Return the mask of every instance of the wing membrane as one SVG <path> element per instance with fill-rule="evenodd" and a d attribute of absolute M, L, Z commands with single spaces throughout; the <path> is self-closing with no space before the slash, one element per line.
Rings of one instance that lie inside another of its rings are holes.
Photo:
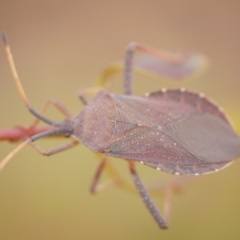
<path fill-rule="evenodd" d="M 225 166 L 234 159 L 240 156 L 240 139 L 229 124 L 226 115 L 217 109 L 219 108 L 209 100 L 191 92 L 182 92 L 179 90 L 170 90 L 166 92 L 161 91 L 151 94 L 147 97 L 117 96 L 116 108 L 122 109 L 117 111 L 115 129 L 125 129 L 118 133 L 114 133 L 107 147 L 104 151 L 105 154 L 127 159 L 140 161 L 149 166 L 173 173 L 188 174 L 200 174 L 214 171 Z"/>

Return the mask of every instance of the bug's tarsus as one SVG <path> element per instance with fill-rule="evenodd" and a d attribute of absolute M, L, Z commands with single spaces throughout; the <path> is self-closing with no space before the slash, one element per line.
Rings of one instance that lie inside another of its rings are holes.
<path fill-rule="evenodd" d="M 145 188 L 137 173 L 135 169 L 135 164 L 133 161 L 129 161 L 129 166 L 132 177 L 140 195 L 146 206 L 155 220 L 158 224 L 160 228 L 165 229 L 169 228 L 168 227 L 168 223 L 163 217 L 155 204 L 151 198 L 149 194 Z M 167 205 L 166 204 L 165 209 L 166 210 L 168 215 L 169 209 Z M 168 217 L 167 218 L 168 220 Z"/>

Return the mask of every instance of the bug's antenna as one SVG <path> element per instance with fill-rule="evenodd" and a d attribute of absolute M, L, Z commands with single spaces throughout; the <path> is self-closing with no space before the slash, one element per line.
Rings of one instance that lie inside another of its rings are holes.
<path fill-rule="evenodd" d="M 2 36 L 5 50 L 7 55 L 8 60 L 14 79 L 14 80 L 20 95 L 25 105 L 32 114 L 43 121 L 51 125 L 57 125 L 58 123 L 59 122 L 53 121 L 44 116 L 36 110 L 30 106 L 30 104 L 24 90 L 17 72 L 14 62 L 10 47 L 8 43 L 6 33 L 4 32 L 2 32 Z"/>
<path fill-rule="evenodd" d="M 29 139 L 27 140 L 22 143 L 11 152 L 0 162 L 0 171 L 2 171 L 6 164 L 10 161 L 12 157 L 16 154 L 25 146 L 31 142 L 31 139 Z"/>
<path fill-rule="evenodd" d="M 23 88 L 17 72 L 12 55 L 10 47 L 8 43 L 7 37 L 5 32 L 2 32 L 2 36 L 5 50 L 7 55 L 8 61 L 13 75 L 15 83 L 16 84 L 19 91 L 20 95 L 24 102 L 24 103 L 28 109 L 29 107 L 30 109 L 30 105 L 24 90 Z"/>

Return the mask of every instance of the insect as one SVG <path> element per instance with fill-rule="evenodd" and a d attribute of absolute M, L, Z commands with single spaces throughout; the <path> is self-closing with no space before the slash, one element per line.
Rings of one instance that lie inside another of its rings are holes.
<path fill-rule="evenodd" d="M 79 97 L 86 105 L 80 113 L 73 117 L 64 105 L 56 100 L 49 100 L 46 105 L 53 104 L 65 115 L 66 119 L 62 121 L 54 121 L 46 117 L 31 106 L 25 93 L 17 73 L 5 34 L 3 34 L 4 45 L 17 87 L 21 97 L 28 110 L 38 119 L 50 125 L 50 128 L 30 137 L 11 152 L 0 162 L 0 171 L 11 158 L 26 145 L 32 144 L 39 153 L 49 156 L 72 147 L 80 142 L 95 152 L 101 153 L 103 157 L 92 184 L 92 192 L 96 187 L 100 176 L 106 163 L 106 155 L 124 159 L 128 162 L 131 175 L 141 197 L 159 227 L 164 229 L 168 227 L 168 206 L 165 210 L 165 218 L 159 211 L 142 182 L 136 170 L 135 163 L 137 162 L 156 169 L 177 175 L 199 175 L 217 171 L 229 165 L 233 160 L 240 156 L 240 140 L 223 110 L 201 93 L 192 92 L 184 89 L 164 89 L 141 96 L 132 96 L 133 68 L 133 57 L 137 49 L 153 56 L 147 62 L 138 60 L 137 65 L 154 73 L 160 70 L 156 68 L 151 69 L 152 64 L 150 60 L 161 57 L 159 61 L 165 61 L 167 65 L 161 71 L 162 76 L 171 73 L 176 78 L 187 75 L 183 70 L 189 66 L 182 55 L 169 55 L 145 45 L 134 43 L 129 45 L 126 52 L 124 75 L 124 95 L 114 94 L 104 90 L 99 91 L 93 99 L 89 102 L 86 96 L 86 91 L 80 91 Z M 49 150 L 43 150 L 34 143 L 38 139 L 52 135 L 70 137 L 74 138 L 71 142 Z M 191 67 L 187 73 L 192 74 Z M 154 59 L 154 64 L 159 60 Z"/>

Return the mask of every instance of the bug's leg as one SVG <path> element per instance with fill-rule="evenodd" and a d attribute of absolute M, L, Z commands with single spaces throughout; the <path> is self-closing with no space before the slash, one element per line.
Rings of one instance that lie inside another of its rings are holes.
<path fill-rule="evenodd" d="M 160 183 L 159 181 L 147 185 L 147 189 L 155 196 L 164 195 L 167 190 L 171 189 L 172 193 L 177 194 L 181 193 L 183 191 L 192 183 L 198 179 L 200 179 L 199 177 L 193 176 L 181 176 L 171 180 L 166 181 L 168 182 L 162 182 Z"/>
<path fill-rule="evenodd" d="M 104 191 L 110 188 L 115 186 L 120 187 L 125 190 L 131 193 L 135 193 L 135 188 L 130 184 L 123 178 L 122 178 L 118 172 L 113 166 L 109 160 L 107 156 L 100 154 L 100 163 L 94 175 L 90 188 L 91 193 L 96 194 Z M 99 180 L 104 170 L 111 179 L 109 181 L 105 182 L 99 184 Z"/>
<path fill-rule="evenodd" d="M 107 159 L 108 158 L 104 156 L 99 165 L 94 175 L 90 188 L 90 192 L 94 194 L 100 192 L 98 188 L 97 187 L 100 177 L 105 166 Z"/>
<path fill-rule="evenodd" d="M 112 187 L 117 185 L 117 180 L 113 180 L 113 179 L 103 183 L 99 184 L 99 180 L 101 175 L 103 171 L 106 166 L 107 161 L 107 157 L 105 156 L 103 156 L 103 158 L 100 163 L 97 169 L 97 170 L 94 175 L 93 180 L 90 187 L 90 191 L 92 194 L 96 194 L 104 191 Z"/>
<path fill-rule="evenodd" d="M 82 102 L 84 105 L 88 104 L 88 98 L 86 97 L 92 97 L 100 91 L 104 89 L 108 90 L 111 86 L 111 84 L 110 77 L 123 69 L 123 64 L 121 63 L 112 63 L 110 64 L 102 70 L 102 71 L 97 77 L 95 81 L 95 86 L 93 87 L 80 89 L 78 93 L 79 98 Z"/>
<path fill-rule="evenodd" d="M 38 124 L 40 120 L 37 117 L 30 125 L 26 127 L 24 126 L 18 125 L 11 129 L 8 129 L 0 130 L 0 141 L 2 140 L 6 140 L 11 142 L 15 142 L 28 139 L 28 138 L 37 134 L 48 130 L 52 128 L 48 126 L 44 127 L 37 127 Z M 54 105 L 57 109 L 63 113 L 67 119 L 71 118 L 71 115 L 64 105 L 60 102 L 54 99 L 49 99 L 45 104 L 41 112 L 41 114 L 43 114 L 49 106 L 50 104 Z"/>
<path fill-rule="evenodd" d="M 164 203 L 163 207 L 164 211 L 164 218 L 167 223 L 169 223 L 169 219 L 171 208 L 171 199 L 173 194 L 178 194 L 185 190 L 187 185 L 188 185 L 199 178 L 195 176 L 182 176 L 173 180 L 163 183 L 160 185 L 159 186 L 159 181 L 154 185 L 156 186 L 148 186 L 148 190 L 154 195 L 159 195 L 159 194 L 163 195 L 164 199 Z"/>
<path fill-rule="evenodd" d="M 156 49 L 146 45 L 134 42 L 129 44 L 126 50 L 125 59 L 124 79 L 124 94 L 128 95 L 132 95 L 133 87 L 133 81 L 134 55 L 135 52 L 138 51 L 144 52 L 150 55 L 153 55 L 168 62 L 177 63 L 182 59 L 178 57 L 180 56 L 178 55 L 174 55 L 160 49 Z"/>
<path fill-rule="evenodd" d="M 72 142 L 62 145 L 59 146 L 45 151 L 43 150 L 35 144 L 33 142 L 40 138 L 48 136 L 65 134 L 65 130 L 64 132 L 61 132 L 61 129 L 50 129 L 50 130 L 37 134 L 28 139 L 22 143 L 7 155 L 0 163 L 0 171 L 4 168 L 7 163 L 11 160 L 14 155 L 15 155 L 28 144 L 34 144 L 34 146 L 40 154 L 47 156 L 49 156 L 67 149 L 72 147 L 79 143 L 77 140 L 73 140 Z"/>
<path fill-rule="evenodd" d="M 149 194 L 144 186 L 137 173 L 135 169 L 135 164 L 133 161 L 129 161 L 129 166 L 132 177 L 140 195 L 146 206 L 155 220 L 159 226 L 160 228 L 165 229 L 168 227 L 168 223 L 167 222 L 161 214 L 159 210 L 151 198 Z M 165 211 L 168 207 L 166 204 L 165 209 Z"/>
<path fill-rule="evenodd" d="M 169 223 L 169 219 L 171 208 L 171 204 L 172 190 L 170 189 L 166 189 L 164 196 L 164 203 L 163 207 L 164 219 L 167 224 Z"/>
<path fill-rule="evenodd" d="M 66 143 L 50 149 L 44 150 L 36 144 L 32 142 L 31 145 L 42 155 L 46 156 L 50 156 L 54 154 L 58 153 L 71 148 L 80 143 L 78 142 L 80 141 L 74 140 L 73 141 Z"/>
<path fill-rule="evenodd" d="M 78 141 L 74 140 L 70 142 L 56 147 L 48 150 L 44 150 L 39 147 L 36 143 L 32 142 L 31 145 L 32 146 L 42 155 L 49 156 L 54 154 L 68 149 L 74 146 L 79 143 Z M 63 113 L 64 116 L 68 119 L 69 119 L 73 116 L 72 115 L 66 107 L 58 100 L 52 98 L 47 101 L 41 111 L 41 114 L 43 114 L 51 104 L 56 107 L 59 111 Z M 30 125 L 29 129 L 32 129 L 36 127 L 40 120 L 39 118 L 36 118 L 34 122 Z"/>
<path fill-rule="evenodd" d="M 107 89 L 111 87 L 111 85 L 110 78 L 115 74 L 123 70 L 123 62 L 113 62 L 111 63 L 105 67 L 97 77 L 95 80 L 95 85 L 97 86 L 104 87 L 102 88 Z"/>
<path fill-rule="evenodd" d="M 68 149 L 72 147 L 73 147 L 79 143 L 79 142 L 75 140 L 73 141 L 59 146 L 48 150 L 43 150 L 37 145 L 33 143 L 31 139 L 28 139 L 22 143 L 5 157 L 0 163 L 0 171 L 4 168 L 7 163 L 11 160 L 13 156 L 17 154 L 22 148 L 29 144 L 30 144 L 41 154 L 45 156 L 49 156 L 57 153 Z"/>
<path fill-rule="evenodd" d="M 51 105 L 55 106 L 67 119 L 69 119 L 73 116 L 72 115 L 66 107 L 58 100 L 52 98 L 48 100 L 44 105 L 41 111 L 41 114 L 45 114 L 44 113 L 48 108 Z M 36 118 L 32 124 L 31 124 L 29 128 L 30 130 L 35 128 L 38 124 L 40 120 L 39 118 Z"/>
<path fill-rule="evenodd" d="M 48 156 L 55 154 L 55 153 L 63 151 L 74 146 L 79 142 L 74 140 L 72 142 L 64 144 L 60 146 L 56 147 L 56 152 L 53 151 L 55 148 L 47 150 L 42 150 L 36 143 L 32 142 L 31 145 L 33 147 L 37 150 L 40 154 Z M 44 105 L 41 111 L 41 114 L 43 114 L 51 104 L 57 108 L 60 112 L 62 112 L 67 119 L 71 118 L 72 116 L 68 109 L 59 101 L 55 99 L 51 98 L 53 99 L 49 99 Z M 32 124 L 28 127 L 27 131 L 30 133 L 35 129 L 38 124 L 40 120 L 39 118 L 36 118 Z"/>

